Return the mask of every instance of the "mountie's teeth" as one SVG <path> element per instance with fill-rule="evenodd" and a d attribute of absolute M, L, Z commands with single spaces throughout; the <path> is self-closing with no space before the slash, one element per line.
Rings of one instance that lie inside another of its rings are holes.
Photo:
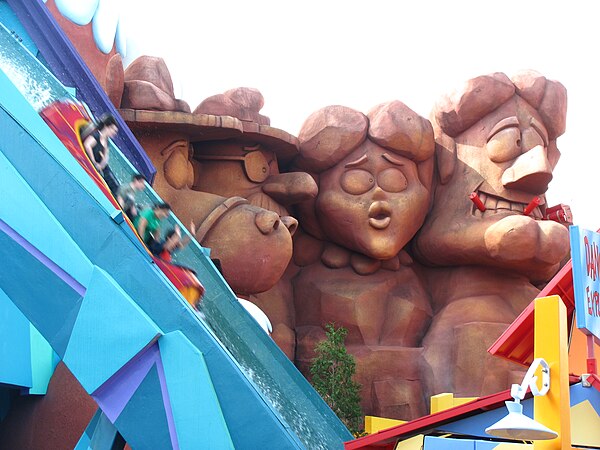
<path fill-rule="evenodd" d="M 497 209 L 511 210 L 511 203 L 505 200 L 498 200 L 496 208 Z"/>
<path fill-rule="evenodd" d="M 469 197 L 476 196 L 481 203 L 485 208 L 485 212 L 481 212 L 481 209 L 477 205 L 479 202 L 471 198 L 474 204 L 473 207 L 473 215 L 477 217 L 482 217 L 502 211 L 513 211 L 513 212 L 528 215 L 535 219 L 541 219 L 543 215 L 540 208 L 537 205 L 546 203 L 545 202 L 543 197 L 535 197 L 529 206 L 518 202 L 514 202 L 481 192 L 475 192 Z M 529 208 L 529 213 L 527 214 L 526 213 Z"/>
<path fill-rule="evenodd" d="M 488 196 L 486 200 L 485 205 L 487 209 L 493 210 L 497 209 L 498 199 L 494 197 Z"/>

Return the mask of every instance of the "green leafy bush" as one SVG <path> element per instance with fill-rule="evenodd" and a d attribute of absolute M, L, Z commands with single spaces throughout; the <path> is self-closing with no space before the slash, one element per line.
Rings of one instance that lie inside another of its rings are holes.
<path fill-rule="evenodd" d="M 344 423 L 351 432 L 356 435 L 361 433 L 363 429 L 363 415 L 360 404 L 360 384 L 352 380 L 356 370 L 356 365 L 353 355 L 349 354 L 345 346 L 346 329 L 342 327 L 337 328 L 331 323 L 326 326 L 326 339 L 318 343 L 315 348 L 316 355 L 312 362 L 310 369 L 312 385 L 325 401 Z"/>

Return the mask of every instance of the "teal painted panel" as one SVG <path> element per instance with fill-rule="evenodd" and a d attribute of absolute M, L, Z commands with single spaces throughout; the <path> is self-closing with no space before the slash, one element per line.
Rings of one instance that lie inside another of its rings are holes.
<path fill-rule="evenodd" d="M 95 429 L 97 425 L 102 414 L 102 410 L 98 409 L 90 421 L 84 432 L 74 448 L 74 450 L 92 450 L 91 445 L 91 440 Z"/>
<path fill-rule="evenodd" d="M 100 189 L 79 164 L 25 98 L 21 92 L 2 69 L 8 64 L 10 70 L 17 69 L 25 79 L 36 79 L 36 71 L 29 66 L 19 65 L 20 54 L 4 54 L 0 51 L 0 107 L 20 126 L 18 130 L 23 129 L 40 145 L 63 167 L 67 170 L 109 215 L 116 210 Z M 4 133 L 13 130 L 8 128 L 2 132 L 3 138 L 0 142 L 0 149 L 12 141 L 9 134 Z M 0 49 L 6 50 L 1 44 L 11 45 L 10 39 L 6 42 L 2 41 L 3 32 L 0 28 Z M 30 164 L 36 167 L 38 160 L 34 158 L 29 158 Z M 27 154 L 28 148 L 19 148 L 20 152 Z M 58 81 L 54 80 L 58 85 L 62 86 Z M 46 89 L 50 89 L 49 85 Z M 43 172 L 39 174 L 43 176 Z"/>
<path fill-rule="evenodd" d="M 15 14 L 6 1 L 0 0 L 0 22 L 10 31 L 16 33 L 21 42 L 32 54 L 37 55 L 38 50 L 35 44 Z"/>
<path fill-rule="evenodd" d="M 29 331 L 29 322 L 6 294 L 0 288 L 0 383 L 13 385 L 21 387 L 32 387 L 32 382 Z"/>
<path fill-rule="evenodd" d="M 101 414 L 97 422 L 90 443 L 90 448 L 94 450 L 113 450 L 117 448 L 123 448 L 123 445 L 119 446 L 115 446 L 115 441 L 121 441 L 121 439 L 116 428 L 103 413 Z"/>
<path fill-rule="evenodd" d="M 2 152 L 2 147 L 11 145 L 10 141 L 4 139 L 5 135 L 0 140 L 0 190 L 3 194 L 0 204 L 0 218 L 35 247 L 74 278 L 82 285 L 87 284 L 92 272 L 92 265 L 89 260 L 23 178 Z"/>
<path fill-rule="evenodd" d="M 161 391 L 161 386 L 156 365 L 152 367 L 115 422 L 116 429 L 123 430 L 123 435 L 128 444 L 135 449 L 149 449 L 154 448 L 168 450 L 176 447 L 172 445 L 169 430 L 168 423 Z M 197 445 L 199 436 L 196 436 L 196 448 L 202 448 Z M 125 430 L 135 430 L 135 433 L 129 433 Z M 203 408 L 198 403 L 196 408 Z M 180 448 L 185 449 L 182 445 Z"/>
<path fill-rule="evenodd" d="M 56 267 L 48 267 L 48 261 L 43 261 L 43 255 L 30 253 L 36 249 L 26 248 L 28 242 L 24 241 L 17 242 L 14 236 L 10 236 L 0 228 L 0 260 L 3 264 L 0 273 L 0 287 L 25 316 L 40 332 L 58 354 L 63 355 L 74 323 L 77 316 L 82 297 L 69 281 L 65 274 L 56 271 Z"/>
<path fill-rule="evenodd" d="M 64 362 L 89 394 L 93 393 L 95 390 L 158 336 L 162 334 L 160 329 L 153 322 L 104 270 L 95 267 L 71 335 L 64 357 Z"/>
<path fill-rule="evenodd" d="M 0 385 L 0 422 L 5 418 L 8 413 L 10 409 L 11 403 L 11 392 L 14 389 Z"/>
<path fill-rule="evenodd" d="M 29 323 L 30 333 L 31 365 L 32 381 L 32 386 L 29 390 L 29 394 L 42 395 L 46 394 L 48 385 L 56 367 L 57 361 L 56 355 L 49 343 L 33 325 Z"/>
<path fill-rule="evenodd" d="M 197 448 L 198 442 L 202 442 L 205 448 L 231 449 L 235 448 L 231 440 L 230 434 L 226 423 L 202 353 L 180 332 L 176 331 L 163 336 L 158 341 L 174 420 L 180 448 L 185 449 Z M 201 435 L 202 441 L 198 440 Z"/>

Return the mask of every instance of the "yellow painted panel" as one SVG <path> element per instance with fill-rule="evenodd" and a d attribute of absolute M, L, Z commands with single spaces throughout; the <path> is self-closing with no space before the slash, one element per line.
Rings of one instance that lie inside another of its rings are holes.
<path fill-rule="evenodd" d="M 454 398 L 453 393 L 443 393 L 432 396 L 430 399 L 430 404 L 431 414 L 436 413 L 450 408 L 454 406 L 453 404 Z"/>
<path fill-rule="evenodd" d="M 533 449 L 533 445 L 529 444 L 506 443 L 502 443 L 497 446 L 493 449 L 496 450 L 503 450 L 522 449 Z"/>
<path fill-rule="evenodd" d="M 423 446 L 424 436 L 422 435 L 418 435 L 401 442 L 395 447 L 395 450 L 421 450 Z"/>
<path fill-rule="evenodd" d="M 534 397 L 534 415 L 533 419 L 558 433 L 558 438 L 545 441 L 535 441 L 534 446 L 535 450 L 569 450 L 571 446 L 570 419 L 567 338 L 566 307 L 558 295 L 535 299 L 534 310 L 534 358 L 544 358 L 550 367 L 550 390 L 546 395 Z"/>
<path fill-rule="evenodd" d="M 406 423 L 406 421 L 384 418 L 373 416 L 365 416 L 365 432 L 370 434 L 386 429 Z"/>
<path fill-rule="evenodd" d="M 533 445 L 529 444 L 511 444 L 507 442 L 503 442 L 502 444 L 498 444 L 494 449 L 495 450 L 507 450 L 520 449 L 533 448 Z"/>
<path fill-rule="evenodd" d="M 449 409 L 472 401 L 477 399 L 477 397 L 461 397 L 455 398 L 453 393 L 443 393 L 432 396 L 430 399 L 430 404 L 431 414 L 435 413 Z"/>
<path fill-rule="evenodd" d="M 571 407 L 571 423 L 572 443 L 575 445 L 583 445 L 593 447 L 600 447 L 600 418 L 589 401 L 590 400 L 586 400 Z"/>

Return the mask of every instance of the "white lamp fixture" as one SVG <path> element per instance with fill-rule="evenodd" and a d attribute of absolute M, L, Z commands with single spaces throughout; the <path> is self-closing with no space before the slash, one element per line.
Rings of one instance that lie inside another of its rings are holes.
<path fill-rule="evenodd" d="M 554 439 L 559 436 L 556 432 L 528 417 L 523 414 L 523 408 L 520 401 L 523 400 L 528 388 L 534 396 L 541 396 L 546 394 L 550 387 L 550 369 L 546 361 L 542 358 L 538 358 L 533 361 L 524 378 L 521 385 L 513 384 L 511 388 L 511 395 L 515 401 L 506 401 L 505 403 L 509 412 L 507 416 L 502 419 L 491 426 L 485 429 L 485 433 L 498 437 L 516 440 L 543 440 Z M 538 389 L 537 384 L 537 376 L 533 376 L 540 365 L 542 368 L 542 389 Z"/>

